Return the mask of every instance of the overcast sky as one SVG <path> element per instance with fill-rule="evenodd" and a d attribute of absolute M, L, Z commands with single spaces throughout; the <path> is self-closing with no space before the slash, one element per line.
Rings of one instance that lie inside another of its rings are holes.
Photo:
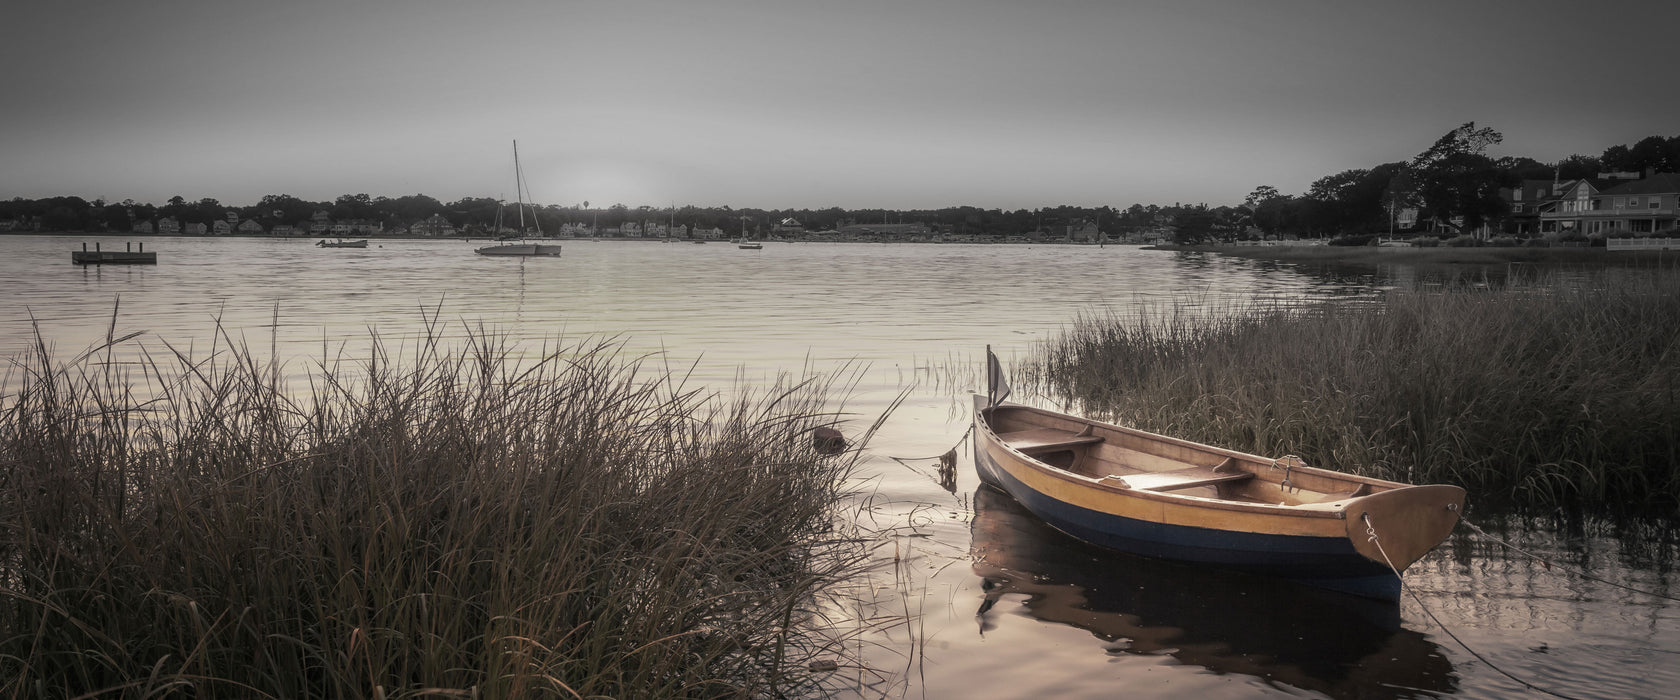
<path fill-rule="evenodd" d="M 1524 155 L 1545 161 L 1680 131 L 1680 2 L 1362 2 L 1042 0 L 512 0 L 444 1 L 24 0 L 8 4 L 0 53 L 0 197 L 76 196 L 161 203 L 174 195 L 246 206 L 271 193 L 328 201 L 342 194 L 514 197 L 511 144 L 516 139 L 533 199 L 546 204 L 901 209 L 972 205 L 990 208 L 1192 203 L 1234 204 L 1261 183 L 1297 194 L 1322 175 L 1409 158 L 1464 121 L 1492 127 L 1507 137 L 1492 155 Z"/>

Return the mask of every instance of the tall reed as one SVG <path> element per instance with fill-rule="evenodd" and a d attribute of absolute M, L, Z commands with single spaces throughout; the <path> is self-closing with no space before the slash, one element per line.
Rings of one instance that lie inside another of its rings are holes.
<path fill-rule="evenodd" d="M 676 374 L 620 358 L 618 346 L 603 342 L 552 349 L 529 361 L 501 337 L 478 329 L 455 349 L 428 338 L 407 358 L 391 357 L 377 339 L 365 361 L 318 363 L 303 391 L 287 391 L 272 367 L 223 333 L 209 355 L 136 350 L 131 364 L 104 350 L 57 362 L 44 341 L 11 365 L 0 407 L 0 691 L 6 697 L 722 697 L 801 694 L 822 683 L 805 662 L 842 655 L 814 618 L 821 592 L 858 570 L 864 558 L 838 509 L 857 454 L 827 455 L 814 451 L 809 431 L 836 422 L 834 375 L 786 382 L 727 400 L 687 387 Z"/>
<path fill-rule="evenodd" d="M 1261 454 L 1299 454 L 1315 465 L 1406 481 L 1455 483 L 1469 487 L 1474 497 L 1533 505 L 1571 504 L 1674 508 L 1680 493 L 1680 276 L 1661 272 L 1613 275 L 1582 283 L 1550 277 L 1515 281 L 1497 288 L 1397 289 L 1372 302 L 1305 305 L 1259 304 L 1206 316 L 1152 308 L 1129 316 L 1087 317 L 1041 346 L 1024 373 L 1050 394 L 1069 398 L 1083 408 L 1142 428 Z"/>

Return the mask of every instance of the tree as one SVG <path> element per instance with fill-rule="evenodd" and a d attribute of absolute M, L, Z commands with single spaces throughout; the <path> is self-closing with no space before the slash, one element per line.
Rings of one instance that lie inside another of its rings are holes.
<path fill-rule="evenodd" d="M 309 202 L 288 194 L 272 194 L 263 196 L 252 213 L 256 217 L 270 217 L 288 225 L 298 225 L 309 220 L 315 211 L 326 208 L 325 204 Z M 249 215 L 248 218 L 255 218 Z"/>
<path fill-rule="evenodd" d="M 1618 172 L 1634 170 L 1632 156 L 1629 148 L 1625 145 L 1616 145 L 1606 149 L 1600 157 L 1601 166 L 1607 171 Z"/>
<path fill-rule="evenodd" d="M 1600 159 L 1601 158 L 1576 154 L 1566 157 L 1554 165 L 1554 177 L 1563 180 L 1570 180 L 1585 179 L 1594 177 L 1604 169 Z"/>
<path fill-rule="evenodd" d="M 1386 229 L 1392 234 L 1396 217 L 1400 210 L 1418 206 L 1416 191 L 1417 187 L 1415 176 L 1409 168 L 1401 165 L 1388 180 L 1383 193 L 1383 202 L 1388 220 Z"/>
<path fill-rule="evenodd" d="M 1635 143 L 1628 151 L 1627 170 L 1642 172 L 1649 170 L 1653 172 L 1674 172 L 1680 169 L 1680 136 L 1668 139 L 1657 136 L 1649 136 Z"/>
<path fill-rule="evenodd" d="M 329 211 L 329 215 L 336 220 L 361 219 L 373 218 L 373 203 L 369 194 L 361 193 L 351 195 L 347 194 L 339 196 Z"/>
<path fill-rule="evenodd" d="M 1259 201 L 1252 216 L 1253 224 L 1269 236 L 1277 236 L 1294 229 L 1298 207 L 1294 197 L 1281 195 Z"/>
<path fill-rule="evenodd" d="M 1508 211 L 1508 205 L 1498 192 L 1501 188 L 1516 184 L 1515 177 L 1497 166 L 1485 153 L 1487 148 L 1502 141 L 1502 134 L 1490 128 L 1476 128 L 1474 122 L 1468 122 L 1444 135 L 1433 145 L 1413 159 L 1409 167 L 1417 181 L 1418 193 L 1428 216 L 1440 222 L 1448 222 L 1457 218 L 1465 229 L 1474 229 L 1503 217 Z"/>
<path fill-rule="evenodd" d="M 1262 203 L 1269 200 L 1278 198 L 1282 196 L 1275 187 L 1268 185 L 1261 185 L 1244 198 L 1243 205 L 1251 210 L 1255 209 Z M 1139 209 L 1142 208 L 1134 204 L 1133 209 Z"/>
<path fill-rule="evenodd" d="M 1555 172 L 1553 166 L 1537 161 L 1531 158 L 1518 156 L 1506 156 L 1495 160 L 1496 166 L 1512 174 L 1520 179 L 1528 180 L 1551 179 Z"/>
<path fill-rule="evenodd" d="M 117 232 L 127 232 L 131 230 L 133 225 L 129 213 L 131 205 L 117 204 L 104 206 L 100 213 L 101 222 L 106 230 Z"/>
<path fill-rule="evenodd" d="M 1205 211 L 1197 211 L 1181 217 L 1174 233 L 1174 242 L 1180 244 L 1195 244 L 1204 242 L 1209 238 L 1216 218 L 1212 213 Z"/>

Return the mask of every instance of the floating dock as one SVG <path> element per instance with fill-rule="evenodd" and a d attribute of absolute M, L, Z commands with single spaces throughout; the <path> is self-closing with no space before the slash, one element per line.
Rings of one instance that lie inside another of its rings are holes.
<path fill-rule="evenodd" d="M 84 241 L 81 251 L 72 251 L 72 262 L 77 265 L 120 264 L 157 264 L 157 252 L 145 252 L 143 243 L 139 244 L 139 250 L 135 252 L 133 243 L 126 243 L 124 251 L 102 251 L 97 241 L 93 251 L 87 250 L 87 246 Z"/>

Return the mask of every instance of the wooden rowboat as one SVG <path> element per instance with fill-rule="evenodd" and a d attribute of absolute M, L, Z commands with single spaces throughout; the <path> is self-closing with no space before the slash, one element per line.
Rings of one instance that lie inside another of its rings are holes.
<path fill-rule="evenodd" d="M 975 465 L 981 480 L 1004 490 L 1042 520 L 1074 537 L 1108 548 L 1286 578 L 1367 597 L 1398 600 L 1401 572 L 1442 541 L 1456 525 L 1465 499 L 1464 489 L 1449 485 L 1415 486 L 1305 466 L 1297 457 L 1260 457 L 1046 410 L 992 401 L 986 396 L 975 395 Z"/>

